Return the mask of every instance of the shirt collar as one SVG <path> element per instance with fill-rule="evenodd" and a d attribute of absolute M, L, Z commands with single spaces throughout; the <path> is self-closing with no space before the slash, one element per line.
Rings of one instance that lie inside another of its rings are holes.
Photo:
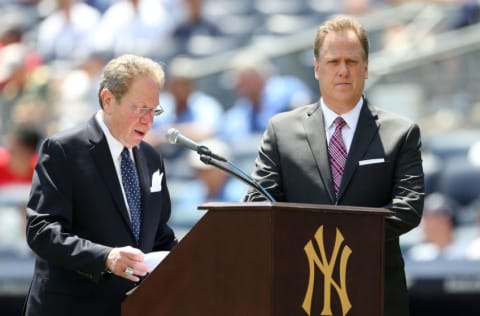
<path fill-rule="evenodd" d="M 125 146 L 116 139 L 114 137 L 105 123 L 103 117 L 104 112 L 101 109 L 96 113 L 95 118 L 97 122 L 100 126 L 106 138 L 108 146 L 110 150 L 111 154 L 114 159 L 119 159 L 120 156 L 122 151 Z M 129 149 L 130 155 L 132 158 L 132 149 Z"/>
<path fill-rule="evenodd" d="M 332 111 L 325 103 L 323 98 L 320 99 L 320 102 L 324 118 L 325 128 L 328 129 L 332 127 L 335 119 L 339 116 L 343 118 L 349 128 L 355 129 L 358 122 L 359 117 L 363 102 L 363 97 L 361 97 L 357 103 L 349 112 L 339 115 Z"/>

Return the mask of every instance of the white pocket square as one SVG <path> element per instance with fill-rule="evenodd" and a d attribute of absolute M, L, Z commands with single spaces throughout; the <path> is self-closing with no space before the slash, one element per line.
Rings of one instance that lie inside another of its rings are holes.
<path fill-rule="evenodd" d="M 371 164 L 375 164 L 384 163 L 385 161 L 385 159 L 383 158 L 378 158 L 374 159 L 370 159 L 364 160 L 359 161 L 359 166 L 369 165 Z"/>
<path fill-rule="evenodd" d="M 151 192 L 157 192 L 161 191 L 162 187 L 161 182 L 162 184 L 163 173 L 160 173 L 160 170 L 158 170 L 152 174 L 152 183 L 150 189 Z"/>

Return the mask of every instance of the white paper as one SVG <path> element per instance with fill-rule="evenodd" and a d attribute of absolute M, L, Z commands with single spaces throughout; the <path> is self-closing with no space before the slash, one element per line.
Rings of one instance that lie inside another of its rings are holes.
<path fill-rule="evenodd" d="M 149 266 L 151 270 L 152 270 L 162 262 L 169 253 L 169 251 L 158 251 L 156 252 L 152 252 L 145 254 L 144 261 L 145 264 Z"/>

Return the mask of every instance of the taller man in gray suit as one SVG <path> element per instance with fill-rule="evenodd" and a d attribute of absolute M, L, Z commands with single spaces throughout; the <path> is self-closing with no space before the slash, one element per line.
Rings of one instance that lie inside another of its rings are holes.
<path fill-rule="evenodd" d="M 385 316 L 404 316 L 409 314 L 408 299 L 404 270 L 404 263 L 399 244 L 399 236 L 419 225 L 423 207 L 424 189 L 419 126 L 406 119 L 372 106 L 363 95 L 364 83 L 368 76 L 368 60 L 369 46 L 367 33 L 357 21 L 349 17 L 343 16 L 326 21 L 318 30 L 314 45 L 314 62 L 315 76 L 319 83 L 321 98 L 319 102 L 276 115 L 270 121 L 259 151 L 253 176 L 277 201 L 374 207 L 384 207 L 394 212 L 393 216 L 387 218 L 385 236 Z M 252 190 L 245 198 L 249 201 L 258 201 L 265 198 Z"/>
<path fill-rule="evenodd" d="M 25 308 L 25 314 L 39 316 L 72 315 L 91 316 L 120 315 L 120 308 L 127 291 L 133 288 L 150 269 L 144 262 L 144 253 L 159 250 L 170 250 L 177 242 L 174 233 L 167 223 L 170 216 L 171 206 L 162 159 L 154 149 L 142 140 L 152 125 L 154 116 L 163 112 L 158 106 L 159 94 L 164 82 L 164 72 L 159 64 L 150 59 L 133 55 L 123 55 L 112 60 L 105 66 L 98 94 L 101 109 L 85 124 L 52 136 L 42 144 L 33 179 L 31 195 L 27 207 L 27 236 L 28 244 L 37 256 L 34 274 Z"/>

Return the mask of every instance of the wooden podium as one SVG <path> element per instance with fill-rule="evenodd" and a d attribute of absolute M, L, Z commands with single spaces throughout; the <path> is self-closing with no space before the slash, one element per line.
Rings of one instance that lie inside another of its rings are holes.
<path fill-rule="evenodd" d="M 379 316 L 383 314 L 384 217 L 392 213 L 386 209 L 303 204 L 260 202 L 244 203 L 207 203 L 198 207 L 208 211 L 162 262 L 122 304 L 122 316 L 153 315 L 205 316 L 228 315 L 260 316 L 329 315 L 358 315 Z"/>

